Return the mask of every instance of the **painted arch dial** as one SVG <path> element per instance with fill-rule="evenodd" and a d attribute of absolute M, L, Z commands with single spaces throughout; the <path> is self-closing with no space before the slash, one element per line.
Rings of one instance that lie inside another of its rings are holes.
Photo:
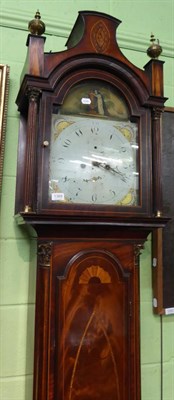
<path fill-rule="evenodd" d="M 124 122 L 105 120 L 98 118 L 89 118 L 61 116 L 54 115 L 52 122 L 52 135 L 50 153 L 49 180 L 49 198 L 51 202 L 61 202 L 94 204 L 121 205 L 137 205 L 138 201 L 139 176 L 138 163 L 137 125 L 128 121 Z"/>

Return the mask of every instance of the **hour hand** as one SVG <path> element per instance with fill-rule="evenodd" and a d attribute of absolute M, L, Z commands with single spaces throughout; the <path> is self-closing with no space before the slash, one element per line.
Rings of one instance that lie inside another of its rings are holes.
<path fill-rule="evenodd" d="M 107 164 L 103 162 L 100 162 L 95 160 L 93 161 L 92 162 L 93 167 L 94 166 L 103 168 L 107 170 L 112 170 L 112 169 L 109 164 Z"/>
<path fill-rule="evenodd" d="M 92 160 L 92 165 L 95 166 L 100 167 L 102 163 L 94 160 L 93 162 Z"/>
<path fill-rule="evenodd" d="M 119 171 L 118 167 L 114 168 L 112 168 L 109 164 L 101 162 L 94 160 L 93 162 L 92 160 L 92 165 L 94 166 L 101 167 L 105 169 L 114 173 L 114 174 L 118 174 L 121 178 L 122 181 L 125 182 L 126 182 L 126 178 L 124 174 L 120 171 Z"/>

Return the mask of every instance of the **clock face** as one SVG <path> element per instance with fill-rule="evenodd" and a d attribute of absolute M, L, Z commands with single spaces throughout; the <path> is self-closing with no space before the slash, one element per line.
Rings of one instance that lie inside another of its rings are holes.
<path fill-rule="evenodd" d="M 69 203 L 79 203 L 109 205 L 137 205 L 139 200 L 139 178 L 138 163 L 137 124 L 127 121 L 123 122 L 98 118 L 66 116 L 61 116 L 53 115 L 52 122 L 52 135 L 50 153 L 49 180 L 49 200 L 54 203 L 68 202 Z"/>

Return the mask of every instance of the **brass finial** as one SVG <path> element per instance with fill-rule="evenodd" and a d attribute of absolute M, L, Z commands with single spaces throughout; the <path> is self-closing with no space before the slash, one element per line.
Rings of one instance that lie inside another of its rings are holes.
<path fill-rule="evenodd" d="M 27 204 L 24 208 L 24 212 L 27 213 L 28 213 L 32 212 L 32 208 L 28 205 Z"/>
<path fill-rule="evenodd" d="M 162 52 L 162 48 L 159 43 L 159 42 L 158 38 L 157 41 L 152 33 L 151 35 L 151 39 L 150 40 L 151 44 L 147 50 L 147 55 L 151 58 L 155 59 L 159 57 L 159 56 Z"/>
<path fill-rule="evenodd" d="M 158 217 L 158 218 L 162 216 L 162 212 L 158 210 L 156 213 L 156 217 Z"/>
<path fill-rule="evenodd" d="M 41 19 L 41 16 L 39 11 L 38 9 L 35 15 L 35 18 L 29 22 L 28 27 L 29 30 L 31 34 L 41 36 L 45 31 L 45 25 Z"/>

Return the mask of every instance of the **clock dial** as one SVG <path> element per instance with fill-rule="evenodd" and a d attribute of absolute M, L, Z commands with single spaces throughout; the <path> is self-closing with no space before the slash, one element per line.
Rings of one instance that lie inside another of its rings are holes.
<path fill-rule="evenodd" d="M 137 135 L 136 130 L 136 125 L 129 122 L 121 122 L 92 118 L 68 117 L 62 118 L 54 116 L 53 121 L 52 140 L 51 144 L 50 157 L 49 196 L 51 201 L 56 202 L 86 203 L 89 204 L 110 204 L 115 205 L 121 203 L 127 195 L 129 204 L 137 205 L 138 174 L 137 161 L 137 146 L 135 139 Z"/>

